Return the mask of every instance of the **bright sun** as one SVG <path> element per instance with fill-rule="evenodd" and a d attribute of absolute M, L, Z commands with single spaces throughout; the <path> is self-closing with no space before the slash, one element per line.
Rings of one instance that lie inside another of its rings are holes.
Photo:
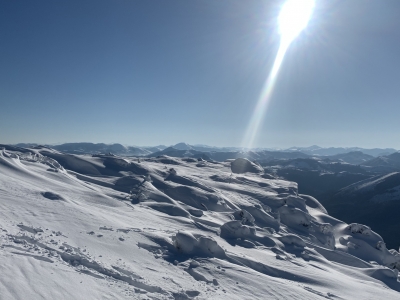
<path fill-rule="evenodd" d="M 267 78 L 252 116 L 249 123 L 246 133 L 242 142 L 243 147 L 251 149 L 254 142 L 265 114 L 269 102 L 271 98 L 277 77 L 279 71 L 285 55 L 291 43 L 307 25 L 313 12 L 315 0 L 287 0 L 282 7 L 278 18 L 278 22 L 281 39 L 279 49 L 271 70 Z"/>
<path fill-rule="evenodd" d="M 312 14 L 315 2 L 314 0 L 288 0 L 283 6 L 280 13 L 279 18 L 279 26 L 282 42 L 289 44 L 294 40 L 297 36 L 307 25 Z"/>

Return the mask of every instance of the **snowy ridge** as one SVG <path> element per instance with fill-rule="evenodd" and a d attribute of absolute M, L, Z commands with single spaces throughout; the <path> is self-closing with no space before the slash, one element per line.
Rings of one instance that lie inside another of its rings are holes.
<path fill-rule="evenodd" d="M 240 161 L 240 172 L 232 173 L 231 162 L 211 162 L 189 158 L 174 158 L 166 156 L 143 159 L 131 159 L 108 155 L 85 156 L 64 154 L 47 148 L 38 148 L 23 152 L 18 149 L 0 151 L 0 255 L 2 263 L 0 278 L 0 298 L 9 299 L 125 299 L 336 299 L 395 299 L 399 297 L 398 269 L 400 269 L 400 254 L 395 250 L 387 250 L 383 239 L 366 225 L 345 223 L 331 217 L 314 197 L 298 194 L 296 183 L 274 179 L 265 179 L 257 165 Z"/>
<path fill-rule="evenodd" d="M 377 202 L 391 201 L 395 200 L 396 201 L 400 199 L 400 172 L 393 172 L 388 174 L 375 176 L 371 178 L 352 184 L 345 188 L 340 190 L 337 195 L 340 196 L 342 195 L 347 196 L 354 194 L 366 195 L 367 199 L 369 195 L 369 200 Z"/>

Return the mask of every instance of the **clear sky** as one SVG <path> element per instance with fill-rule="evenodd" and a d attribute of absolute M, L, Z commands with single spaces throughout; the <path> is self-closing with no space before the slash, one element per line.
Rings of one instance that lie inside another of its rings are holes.
<path fill-rule="evenodd" d="M 182 141 L 193 144 L 206 144 L 218 146 L 240 146 L 279 46 L 277 19 L 282 1 L 229 0 L 111 1 L 17 1 L 5 0 L 0 2 L 0 143 L 35 142 L 40 143 L 87 142 L 117 142 L 130 145 L 174 144 Z M 323 146 L 400 147 L 400 0 L 316 0 L 315 10 L 307 27 L 291 45 L 287 52 L 277 78 L 276 85 L 255 145 L 259 147 Z"/>

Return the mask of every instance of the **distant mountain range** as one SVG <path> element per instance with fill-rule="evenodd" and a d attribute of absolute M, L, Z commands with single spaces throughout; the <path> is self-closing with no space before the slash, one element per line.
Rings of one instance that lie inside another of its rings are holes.
<path fill-rule="evenodd" d="M 68 143 L 57 145 L 44 145 L 51 148 L 65 153 L 76 154 L 89 154 L 112 153 L 127 156 L 142 156 L 147 155 L 154 152 L 161 151 L 167 147 L 162 145 L 151 147 L 143 147 L 125 146 L 121 144 L 116 143 L 112 144 L 98 143 L 89 143 L 84 142 L 80 143 Z M 14 145 L 16 146 L 26 148 L 31 148 L 39 146 L 38 144 L 27 144 L 22 143 Z"/>
<path fill-rule="evenodd" d="M 374 156 L 366 154 L 361 151 L 351 151 L 353 152 L 344 153 L 328 156 L 330 160 L 336 160 L 345 162 L 351 164 L 356 164 L 356 165 L 364 163 L 372 159 L 374 159 Z"/>
<path fill-rule="evenodd" d="M 378 148 L 368 149 L 356 147 L 344 148 L 346 147 L 335 147 L 323 148 L 315 145 L 310 147 L 294 147 L 287 149 L 281 151 L 299 151 L 311 155 L 325 156 L 329 156 L 347 153 L 352 152 L 362 152 L 365 154 L 375 157 L 388 155 L 398 151 L 392 148 Z"/>
<path fill-rule="evenodd" d="M 207 160 L 224 161 L 228 159 L 247 158 L 251 160 L 255 160 L 259 162 L 276 159 L 285 159 L 302 158 L 306 158 L 310 156 L 300 152 L 291 152 L 269 151 L 265 150 L 254 152 L 256 151 L 201 151 L 194 149 L 183 150 L 179 150 L 174 147 L 169 147 L 164 150 L 152 153 L 146 156 L 151 157 L 155 157 L 164 155 L 168 156 L 179 157 L 192 157 L 196 158 L 200 157 Z"/>
<path fill-rule="evenodd" d="M 288 160 L 302 158 L 327 159 L 338 162 L 360 165 L 374 172 L 389 172 L 400 170 L 400 153 L 394 149 L 388 148 L 382 149 L 378 148 L 372 149 L 365 149 L 356 147 L 350 148 L 322 148 L 318 146 L 304 147 L 305 148 L 294 147 L 287 149 L 276 150 L 271 148 L 265 149 L 245 150 L 239 147 L 218 147 L 203 145 L 192 145 L 182 142 L 169 147 L 162 145 L 151 147 L 125 146 L 121 144 L 89 143 L 84 142 L 80 143 L 68 143 L 57 145 L 46 145 L 46 146 L 65 153 L 76 154 L 92 154 L 111 153 L 123 156 L 141 156 L 154 157 L 165 155 L 175 157 L 183 157 L 202 158 L 207 160 L 224 161 L 228 159 L 245 158 L 261 163 L 277 159 L 279 160 L 283 159 Z M 21 143 L 13 146 L 25 148 L 31 148 L 39 145 L 37 144 L 31 144 Z"/>
<path fill-rule="evenodd" d="M 296 153 L 300 152 L 309 156 L 338 156 L 335 158 L 340 159 L 340 154 L 345 154 L 353 152 L 361 152 L 365 154 L 360 163 L 374 157 L 385 156 L 397 152 L 397 149 L 387 148 L 380 148 L 368 149 L 356 147 L 347 148 L 337 147 L 323 148 L 315 145 L 308 147 L 292 147 L 287 149 L 269 148 L 244 149 L 241 147 L 219 147 L 204 145 L 191 145 L 183 142 L 170 146 L 170 147 L 162 145 L 156 146 L 126 146 L 116 143 L 112 144 L 98 143 L 92 143 L 82 142 L 80 143 L 67 143 L 56 145 L 44 145 L 58 150 L 69 153 L 99 153 L 112 152 L 119 155 L 135 155 L 142 156 L 161 151 L 167 148 L 173 148 L 177 150 L 194 150 L 200 152 L 259 152 L 266 151 L 276 153 L 288 152 L 291 153 Z M 16 146 L 26 148 L 38 146 L 38 144 L 32 143 L 21 143 L 14 145 Z M 360 155 L 356 153 L 357 159 L 360 159 Z"/>

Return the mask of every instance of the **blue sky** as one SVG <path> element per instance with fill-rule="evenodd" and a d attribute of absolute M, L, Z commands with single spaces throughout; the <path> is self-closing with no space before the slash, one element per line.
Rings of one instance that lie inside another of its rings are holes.
<path fill-rule="evenodd" d="M 39 143 L 88 142 L 116 142 L 132 145 L 172 144 L 183 141 L 193 144 L 206 144 L 218 146 L 236 146 L 240 145 L 279 46 L 277 18 L 282 1 L 227 0 L 203 1 L 7 1 L 0 1 L 0 143 L 35 142 Z M 396 0 L 316 0 L 316 7 L 309 25 L 292 44 L 285 56 L 267 112 L 255 145 L 260 147 L 318 146 L 400 147 L 399 131 L 400 125 L 400 1 Z"/>

